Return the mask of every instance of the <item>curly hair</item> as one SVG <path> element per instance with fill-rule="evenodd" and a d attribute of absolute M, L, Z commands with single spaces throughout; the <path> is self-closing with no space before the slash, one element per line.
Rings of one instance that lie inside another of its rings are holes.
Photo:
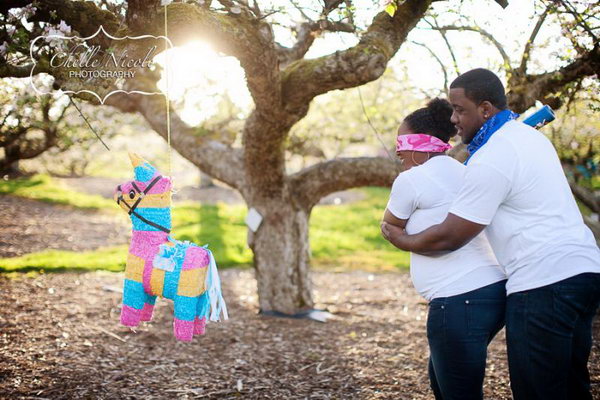
<path fill-rule="evenodd" d="M 418 109 L 407 116 L 403 121 L 409 126 L 411 130 L 417 133 L 425 133 L 436 137 L 447 143 L 457 132 L 456 128 L 450 120 L 453 110 L 451 105 L 446 99 L 434 98 L 425 107 Z"/>

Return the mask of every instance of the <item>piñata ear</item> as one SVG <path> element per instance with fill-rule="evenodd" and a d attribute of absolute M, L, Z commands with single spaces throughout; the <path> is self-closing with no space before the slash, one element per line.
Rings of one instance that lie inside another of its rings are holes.
<path fill-rule="evenodd" d="M 136 181 L 146 182 L 152 179 L 157 173 L 157 169 L 141 157 L 135 153 L 130 152 L 129 155 L 132 165 L 134 169 L 134 176 Z"/>

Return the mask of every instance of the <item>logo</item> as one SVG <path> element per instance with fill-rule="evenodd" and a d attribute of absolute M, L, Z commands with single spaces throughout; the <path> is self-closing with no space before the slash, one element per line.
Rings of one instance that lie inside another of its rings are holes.
<path fill-rule="evenodd" d="M 102 26 L 91 36 L 80 38 L 76 36 L 63 36 L 59 31 L 36 37 L 30 44 L 30 57 L 33 63 L 30 73 L 30 83 L 37 94 L 49 94 L 36 86 L 33 77 L 37 62 L 34 56 L 34 50 L 44 45 L 38 41 L 44 41 L 54 49 L 49 62 L 49 70 L 59 72 L 63 79 L 77 79 L 84 88 L 76 91 L 70 90 L 62 90 L 67 94 L 88 93 L 95 96 L 102 105 L 112 95 L 117 93 L 151 95 L 162 95 L 162 92 L 150 92 L 132 89 L 125 81 L 133 80 L 140 71 L 146 69 L 151 70 L 155 69 L 153 59 L 161 43 L 153 43 L 153 41 L 164 41 L 164 45 L 169 49 L 173 48 L 172 42 L 165 36 L 146 35 L 118 37 L 112 36 Z M 128 46 L 116 46 L 105 50 L 99 45 L 88 44 L 90 40 L 98 37 L 101 34 L 114 41 L 137 40 L 144 41 L 136 50 L 136 56 L 130 56 Z M 100 78 L 102 82 L 102 88 L 117 88 L 103 95 L 94 87 Z M 124 90 L 125 85 L 131 90 Z"/>

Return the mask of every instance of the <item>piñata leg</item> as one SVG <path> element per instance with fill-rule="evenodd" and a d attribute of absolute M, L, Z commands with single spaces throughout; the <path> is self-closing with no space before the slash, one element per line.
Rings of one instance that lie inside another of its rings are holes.
<path fill-rule="evenodd" d="M 207 317 L 209 310 L 208 293 L 206 292 L 198 297 L 196 315 L 194 322 L 194 335 L 202 335 L 205 333 L 205 329 Z"/>
<path fill-rule="evenodd" d="M 121 313 L 121 322 L 123 325 L 131 327 L 138 326 L 141 319 L 142 311 L 145 302 L 146 294 L 144 290 L 142 282 L 134 281 L 135 280 L 125 279 L 124 283 L 123 302 Z"/>
<path fill-rule="evenodd" d="M 197 297 L 191 297 L 176 295 L 174 299 L 174 332 L 176 339 L 183 341 L 191 341 L 193 337 L 194 327 L 194 321 L 196 314 Z"/>
<path fill-rule="evenodd" d="M 141 321 L 149 321 L 152 319 L 154 307 L 156 300 L 156 296 L 145 293 L 144 305 L 142 310 L 141 313 Z"/>

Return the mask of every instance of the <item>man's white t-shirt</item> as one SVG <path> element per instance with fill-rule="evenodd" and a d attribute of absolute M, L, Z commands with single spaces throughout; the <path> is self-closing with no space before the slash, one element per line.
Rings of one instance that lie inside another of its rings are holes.
<path fill-rule="evenodd" d="M 485 231 L 496 256 L 508 275 L 507 294 L 545 286 L 585 272 L 600 272 L 600 251 L 590 229 L 585 225 L 570 188 L 553 145 L 543 134 L 519 121 L 509 121 L 493 134 L 486 144 L 474 154 L 467 165 L 464 183 L 449 212 L 467 220 L 487 226 Z"/>
<path fill-rule="evenodd" d="M 433 157 L 423 164 L 400 173 L 394 182 L 387 208 L 398 219 L 408 219 L 406 230 L 408 234 L 415 234 L 444 221 L 451 205 L 462 185 L 465 166 L 449 156 L 442 155 Z M 506 275 L 500 267 L 483 232 L 462 248 L 456 251 L 437 256 L 427 256 L 411 253 L 410 271 L 413 283 L 417 291 L 428 300 L 465 293 L 505 279 Z"/>

